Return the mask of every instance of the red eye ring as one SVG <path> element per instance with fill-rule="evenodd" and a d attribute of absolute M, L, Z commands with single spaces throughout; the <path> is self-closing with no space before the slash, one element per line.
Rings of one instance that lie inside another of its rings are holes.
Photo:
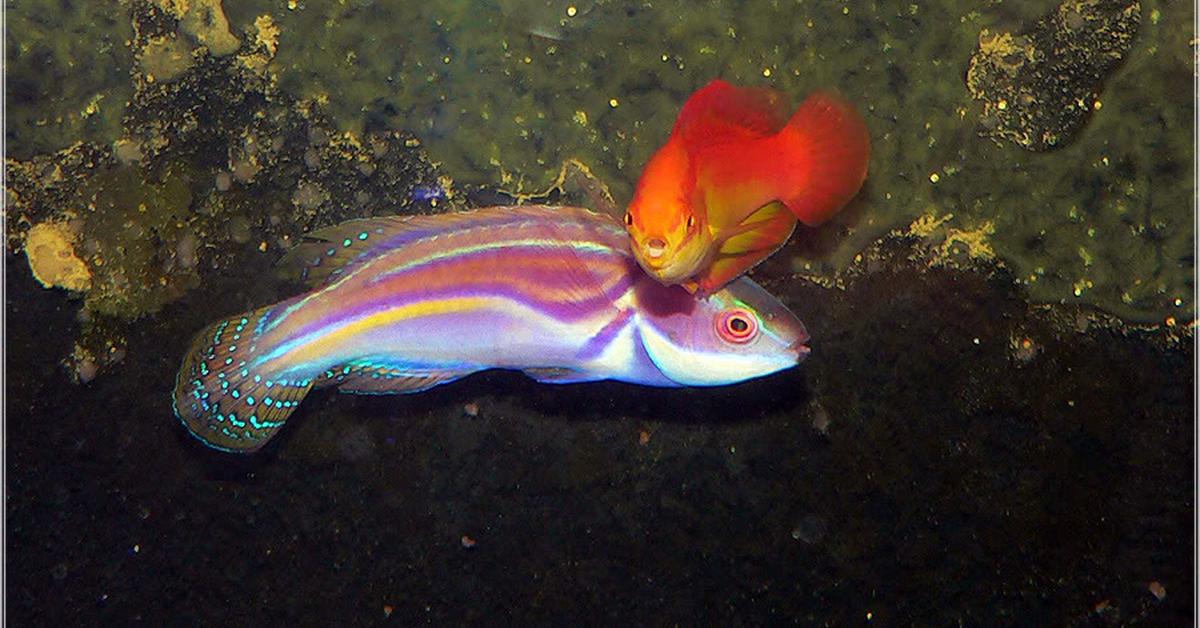
<path fill-rule="evenodd" d="M 739 344 L 744 344 L 756 337 L 758 332 L 758 321 L 756 316 L 751 312 L 743 308 L 735 307 L 726 310 L 720 313 L 715 320 L 716 331 L 719 337 L 728 342 Z"/>

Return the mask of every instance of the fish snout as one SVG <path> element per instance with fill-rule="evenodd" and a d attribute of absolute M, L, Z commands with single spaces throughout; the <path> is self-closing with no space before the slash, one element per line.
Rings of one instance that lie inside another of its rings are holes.
<path fill-rule="evenodd" d="M 807 344 L 808 338 L 803 338 L 796 341 L 789 346 L 789 350 L 795 354 L 797 363 L 804 361 L 811 352 L 811 348 Z"/>
<path fill-rule="evenodd" d="M 795 338 L 788 346 L 788 350 L 795 355 L 797 363 L 803 362 L 811 352 L 809 342 L 811 338 L 805 325 L 799 319 L 795 319 L 791 332 Z"/>

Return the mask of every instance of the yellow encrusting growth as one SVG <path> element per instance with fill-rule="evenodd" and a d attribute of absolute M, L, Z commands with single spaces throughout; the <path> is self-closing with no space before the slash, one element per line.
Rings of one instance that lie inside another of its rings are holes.
<path fill-rule="evenodd" d="M 270 15 L 264 14 L 256 18 L 254 23 L 256 30 L 256 44 L 264 47 L 270 56 L 274 57 L 278 48 L 278 40 L 280 32 L 280 28 L 274 22 Z"/>
<path fill-rule="evenodd" d="M 972 258 L 989 260 L 995 258 L 995 253 L 988 241 L 988 237 L 996 232 L 993 221 L 985 221 L 973 229 L 968 230 L 954 229 L 949 229 L 941 246 L 941 254 L 944 256 L 948 255 L 952 247 L 956 244 L 961 244 L 965 246 L 967 255 Z"/>
<path fill-rule="evenodd" d="M 954 214 L 948 214 L 938 217 L 931 213 L 922 215 L 912 222 L 908 229 L 908 234 L 918 237 L 924 238 L 931 234 L 939 227 L 954 217 Z"/>
<path fill-rule="evenodd" d="M 73 235 L 65 225 L 51 222 L 36 225 L 29 232 L 26 240 L 25 251 L 32 272 L 36 280 L 47 288 L 60 287 L 76 291 L 85 291 L 91 287 L 91 274 L 86 264 L 76 256 L 74 249 Z"/>

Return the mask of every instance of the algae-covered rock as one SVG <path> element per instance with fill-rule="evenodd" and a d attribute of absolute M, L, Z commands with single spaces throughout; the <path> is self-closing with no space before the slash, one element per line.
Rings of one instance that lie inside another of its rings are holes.
<path fill-rule="evenodd" d="M 74 2 L 35 1 L 5 4 L 5 55 L 6 111 L 5 130 L 6 156 L 27 159 L 39 153 L 58 151 L 78 141 L 106 143 L 117 139 L 125 104 L 133 93 L 128 77 L 133 58 L 127 43 L 133 36 L 127 7 L 121 2 Z"/>
<path fill-rule="evenodd" d="M 934 1 L 907 3 L 762 3 L 747 11 L 738 3 L 671 0 L 642 3 L 499 0 L 481 3 L 286 2 L 250 0 L 218 5 L 242 47 L 224 58 L 198 48 L 188 68 L 169 82 L 137 65 L 124 127 L 99 145 L 115 147 L 118 163 L 141 168 L 154 186 L 164 183 L 163 168 L 186 174 L 192 184 L 188 223 L 160 248 L 180 252 L 202 272 L 233 269 L 248 253 L 271 256 L 307 229 L 350 217 L 460 203 L 509 202 L 560 188 L 560 163 L 573 158 L 587 165 L 619 206 L 626 202 L 647 158 L 666 138 L 686 96 L 713 78 L 776 87 L 796 103 L 814 90 L 834 87 L 862 110 L 872 137 L 871 173 L 860 197 L 821 229 L 800 231 L 771 266 L 829 282 L 877 238 L 926 216 L 955 216 L 930 237 L 946 237 L 947 260 L 987 253 L 1009 268 L 1038 303 L 1092 303 L 1133 321 L 1189 320 L 1193 315 L 1191 87 L 1194 61 L 1189 5 L 1144 1 L 1136 40 L 1109 74 L 1101 108 L 1057 151 L 1035 152 L 977 138 L 979 105 L 963 85 L 963 70 L 977 49 L 980 30 L 1009 34 L 1013 50 L 1040 20 L 1084 33 L 1115 33 L 1091 19 L 1093 9 L 1118 6 L 1111 2 L 1072 2 L 1044 17 L 1048 4 Z M 9 245 L 19 250 L 28 225 L 57 219 L 83 181 L 111 166 L 111 154 L 86 141 L 59 155 L 23 156 L 9 168 L 23 199 L 9 222 Z M 124 4 L 137 28 L 127 49 L 144 58 L 157 41 L 191 42 L 180 20 L 197 2 L 133 0 Z M 8 138 L 38 132 L 25 122 L 13 122 Z M 11 81 L 28 81 L 37 68 L 17 65 Z M 440 164 L 439 179 L 421 156 L 426 152 Z M 28 5 L 19 4 L 15 19 L 30 20 Z M 16 46 L 26 46 L 23 33 L 11 28 Z M 90 76 L 64 76 L 67 82 L 85 82 Z M 97 116 L 115 101 L 101 98 Z"/>
<path fill-rule="evenodd" d="M 1087 120 L 1092 111 L 1100 108 L 1099 92 L 1104 80 L 1128 53 L 1141 21 L 1140 3 L 1135 0 L 1067 0 L 1025 33 L 1017 35 L 983 29 L 979 35 L 979 45 L 967 71 L 967 83 L 973 97 L 983 102 L 980 135 L 1009 140 L 1030 150 L 1041 151 L 1056 148 L 1068 142 Z"/>
<path fill-rule="evenodd" d="M 51 222 L 36 225 L 28 232 L 24 250 L 33 275 L 46 288 L 59 287 L 75 291 L 85 291 L 91 287 L 91 274 L 86 264 L 76 255 L 74 245 L 75 234 L 64 224 Z"/>
<path fill-rule="evenodd" d="M 159 81 L 168 82 L 177 78 L 185 72 L 192 64 L 192 51 L 186 42 L 177 37 L 171 36 L 154 37 L 140 50 L 138 58 L 141 69 L 149 81 Z"/>
<path fill-rule="evenodd" d="M 179 20 L 179 29 L 200 45 L 206 46 L 212 54 L 219 57 L 231 54 L 239 48 L 241 41 L 230 31 L 230 25 L 223 9 L 221 0 L 153 0 L 156 5 Z"/>
<path fill-rule="evenodd" d="M 429 197 L 416 190 L 443 189 L 416 139 L 393 131 L 361 138 L 336 132 L 317 106 L 282 95 L 254 68 L 239 59 L 191 53 L 171 13 L 144 2 L 133 7 L 136 35 L 131 44 L 142 61 L 120 140 L 103 144 L 81 143 L 60 152 L 7 163 L 9 247 L 16 252 L 24 246 L 40 282 L 85 291 L 85 316 L 92 326 L 106 317 L 125 322 L 155 312 L 199 285 L 204 274 L 225 272 L 255 258 L 268 260 L 313 227 L 363 215 L 430 208 L 446 198 L 445 190 Z M 247 46 L 247 55 L 269 54 L 274 41 L 265 35 Z M 270 31 L 269 20 L 260 20 L 259 31 Z M 46 266 L 47 260 L 59 262 L 59 269 Z"/>

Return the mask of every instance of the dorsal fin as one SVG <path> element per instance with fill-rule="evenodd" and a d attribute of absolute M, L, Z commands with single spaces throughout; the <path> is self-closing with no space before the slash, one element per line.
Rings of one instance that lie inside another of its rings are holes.
<path fill-rule="evenodd" d="M 694 93 L 682 107 L 673 132 L 679 134 L 688 148 L 695 148 L 718 143 L 766 137 L 775 134 L 785 125 L 789 117 L 789 104 L 786 97 L 776 90 L 764 87 L 736 87 L 718 78 Z"/>
<path fill-rule="evenodd" d="M 292 248 L 279 262 L 282 273 L 287 278 L 303 282 L 311 287 L 319 287 L 339 277 L 363 260 L 371 258 L 384 251 L 392 250 L 414 241 L 467 227 L 478 227 L 492 221 L 499 223 L 525 219 L 534 220 L 562 219 L 574 215 L 594 215 L 591 211 L 583 208 L 536 205 L 521 206 L 500 206 L 430 215 L 389 216 L 351 220 L 305 234 L 301 243 Z"/>

